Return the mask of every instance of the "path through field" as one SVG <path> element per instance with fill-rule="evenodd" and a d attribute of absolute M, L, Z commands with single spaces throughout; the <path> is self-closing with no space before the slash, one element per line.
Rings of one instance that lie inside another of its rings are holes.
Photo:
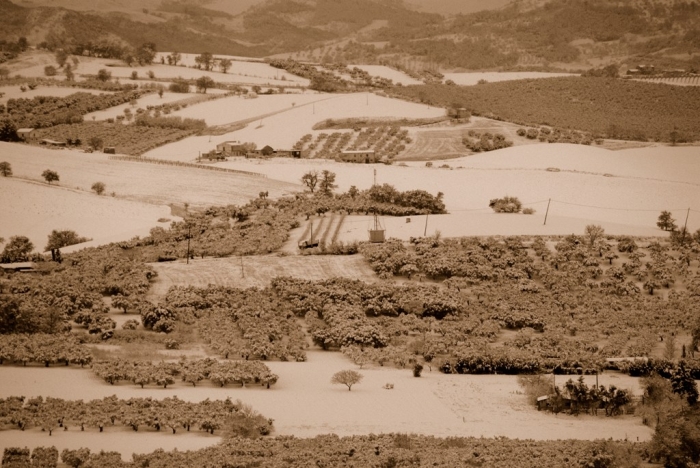
<path fill-rule="evenodd" d="M 287 276 L 311 280 L 320 280 L 336 277 L 373 281 L 377 279 L 362 255 L 344 256 L 271 256 L 260 256 L 194 259 L 188 264 L 183 261 L 150 264 L 159 274 L 150 291 L 152 296 L 163 297 L 171 286 L 186 286 L 205 287 L 209 284 L 241 288 L 258 287 L 266 287 L 276 276 Z"/>

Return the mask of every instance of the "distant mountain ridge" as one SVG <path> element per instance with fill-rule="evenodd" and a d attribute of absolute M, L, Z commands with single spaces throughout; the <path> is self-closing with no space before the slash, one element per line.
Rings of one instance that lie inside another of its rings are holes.
<path fill-rule="evenodd" d="M 225 0 L 107 0 L 100 2 L 81 0 L 0 0 L 0 39 L 13 40 L 25 35 L 32 44 L 44 43 L 50 49 L 73 48 L 78 44 L 101 42 L 132 48 L 151 41 L 161 51 L 259 56 L 288 53 L 299 59 L 343 62 L 360 60 L 369 63 L 414 63 L 450 69 L 504 69 L 521 67 L 538 68 L 552 67 L 582 69 L 614 63 L 650 63 L 687 69 L 700 67 L 700 3 L 686 0 L 553 0 L 498 0 L 503 7 L 447 17 L 431 11 L 429 0 L 309 0 L 241 0 L 249 7 L 244 11 Z M 436 0 L 435 7 L 457 8 L 457 0 Z M 463 8 L 479 9 L 477 0 L 464 0 Z M 88 12 L 90 5 L 101 10 Z"/>

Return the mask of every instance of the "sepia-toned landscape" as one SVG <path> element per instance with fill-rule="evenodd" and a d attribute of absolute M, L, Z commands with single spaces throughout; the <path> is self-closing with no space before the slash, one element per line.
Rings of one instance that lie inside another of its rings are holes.
<path fill-rule="evenodd" d="M 0 0 L 0 447 L 2 468 L 271 467 L 697 467 L 700 463 L 700 81 L 700 4 L 685 0 L 528 0 L 244 0 Z"/>

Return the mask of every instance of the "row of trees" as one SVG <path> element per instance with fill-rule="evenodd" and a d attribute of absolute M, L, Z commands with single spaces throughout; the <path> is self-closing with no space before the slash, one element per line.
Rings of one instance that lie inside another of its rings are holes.
<path fill-rule="evenodd" d="M 112 396 L 101 399 L 88 401 L 38 397 L 27 399 L 23 397 L 10 397 L 0 400 L 0 422 L 3 426 L 10 425 L 23 431 L 35 427 L 40 427 L 51 436 L 53 431 L 60 427 L 67 431 L 72 427 L 79 427 L 82 432 L 89 428 L 97 428 L 101 433 L 106 428 L 119 425 L 129 427 L 135 431 L 143 427 L 157 430 L 168 429 L 174 434 L 181 428 L 189 432 L 191 428 L 198 428 L 213 435 L 219 429 L 225 430 L 227 435 L 254 438 L 269 434 L 272 430 L 272 420 L 267 419 L 239 400 L 207 400 L 197 403 L 187 402 L 171 396 L 160 400 L 150 398 L 133 398 L 125 400 Z"/>
<path fill-rule="evenodd" d="M 62 334 L 53 334 L 35 333 L 33 334 L 0 334 L 0 365 L 8 363 L 21 364 L 25 366 L 29 363 L 38 363 L 48 367 L 53 364 L 63 364 L 67 366 L 71 364 L 83 366 L 88 365 L 92 362 L 92 356 L 90 350 L 79 342 L 75 335 L 70 333 Z"/>
<path fill-rule="evenodd" d="M 640 455 L 650 446 L 645 443 L 634 443 L 619 441 L 600 441 L 570 440 L 544 441 L 497 438 L 466 438 L 460 437 L 440 438 L 411 434 L 397 433 L 341 437 L 331 434 L 307 438 L 281 437 L 258 440 L 238 438 L 226 440 L 217 445 L 194 451 L 169 451 L 158 450 L 147 454 L 133 454 L 133 461 L 123 462 L 119 453 L 112 452 L 90 453 L 89 449 L 67 450 L 62 453 L 62 461 L 70 467 L 101 468 L 133 468 L 147 466 L 153 468 L 182 468 L 196 466 L 209 466 L 213 468 L 223 468 L 227 466 L 283 466 L 294 468 L 313 466 L 345 466 L 353 462 L 356 466 L 414 466 L 419 463 L 439 468 L 448 468 L 465 464 L 487 467 L 516 468 L 558 468 L 564 466 L 630 467 L 639 465 Z M 13 449 L 7 453 L 8 462 L 22 463 L 14 466 L 25 468 L 29 466 L 29 453 L 19 458 L 24 449 Z"/>
<path fill-rule="evenodd" d="M 214 384 L 223 387 L 229 384 L 238 384 L 242 386 L 249 384 L 259 384 L 268 388 L 278 380 L 278 376 L 272 373 L 266 365 L 259 361 L 217 361 L 209 358 L 195 361 L 180 360 L 176 363 L 169 363 L 163 362 L 156 364 L 144 361 L 112 360 L 95 362 L 92 367 L 94 373 L 108 383 L 113 385 L 121 381 L 129 381 L 142 387 L 152 383 L 165 388 L 176 383 L 178 377 L 183 382 L 195 386 L 203 380 L 208 380 Z"/>

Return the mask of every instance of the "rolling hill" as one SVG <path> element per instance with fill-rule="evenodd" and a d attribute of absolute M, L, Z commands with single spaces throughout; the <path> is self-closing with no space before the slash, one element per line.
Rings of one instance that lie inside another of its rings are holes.
<path fill-rule="evenodd" d="M 682 0 L 622 0 L 618 2 L 554 0 L 546 3 L 536 0 L 486 2 L 446 0 L 248 0 L 242 2 L 177 0 L 108 0 L 100 3 L 83 0 L 0 0 L 3 27 L 0 31 L 0 40 L 15 40 L 24 35 L 33 46 L 45 42 L 50 49 L 71 48 L 87 42 L 108 43 L 137 47 L 146 42 L 156 43 L 157 50 L 264 57 L 276 54 L 295 53 L 298 59 L 371 64 L 388 63 L 405 68 L 424 68 L 485 70 L 524 68 L 589 69 L 614 63 L 631 67 L 643 62 L 666 68 L 699 69 L 700 62 L 700 5 Z"/>

